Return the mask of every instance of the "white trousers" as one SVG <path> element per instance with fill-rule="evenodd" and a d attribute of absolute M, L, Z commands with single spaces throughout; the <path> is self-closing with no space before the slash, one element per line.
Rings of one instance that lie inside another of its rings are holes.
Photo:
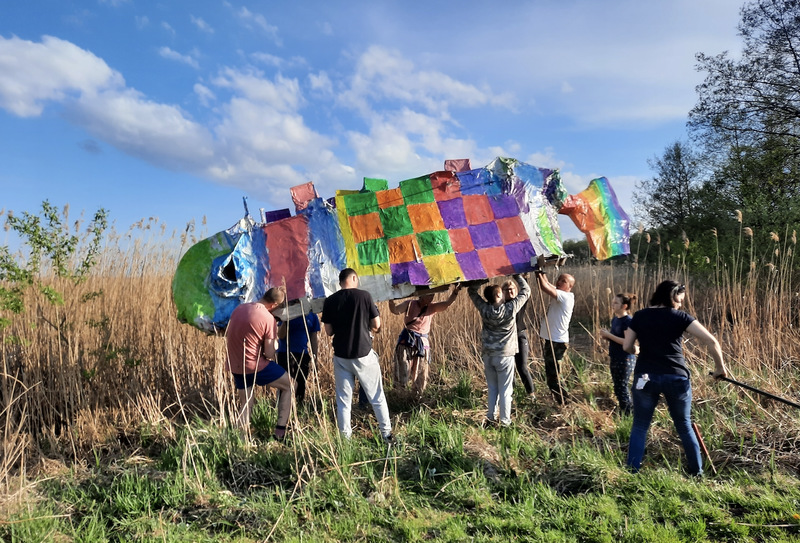
<path fill-rule="evenodd" d="M 506 425 L 511 424 L 511 408 L 513 389 L 513 383 L 515 367 L 515 356 L 495 356 L 483 355 L 485 375 L 488 389 L 488 402 L 487 419 L 495 420 L 495 413 L 499 402 L 500 423 Z"/>
<path fill-rule="evenodd" d="M 366 394 L 373 408 L 382 437 L 386 437 L 392 433 L 391 422 L 383 387 L 381 370 L 378 356 L 373 349 L 369 354 L 361 358 L 349 359 L 333 356 L 333 361 L 336 395 L 338 429 L 346 438 L 350 438 L 352 434 L 351 421 L 351 408 L 353 392 L 356 378 L 360 381 L 362 389 Z"/>

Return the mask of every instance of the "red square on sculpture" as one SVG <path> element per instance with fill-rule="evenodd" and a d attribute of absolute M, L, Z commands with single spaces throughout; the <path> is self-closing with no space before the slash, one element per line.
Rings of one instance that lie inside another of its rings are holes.
<path fill-rule="evenodd" d="M 478 255 L 481 262 L 488 277 L 493 277 L 505 275 L 510 275 L 516 273 L 508 258 L 504 247 L 494 247 L 490 248 L 477 250 Z"/>
<path fill-rule="evenodd" d="M 515 216 L 496 220 L 496 222 L 501 238 L 503 244 L 507 245 L 529 240 L 529 237 L 525 229 L 522 219 L 518 216 Z"/>
<path fill-rule="evenodd" d="M 470 252 L 474 250 L 474 246 L 472 242 L 470 231 L 466 228 L 461 228 L 459 229 L 452 229 L 448 230 L 453 250 L 456 254 Z"/>
<path fill-rule="evenodd" d="M 462 199 L 466 218 L 469 225 L 475 225 L 487 223 L 495 219 L 487 195 L 464 195 Z"/>
<path fill-rule="evenodd" d="M 461 197 L 460 182 L 457 176 L 451 171 L 442 171 L 431 174 L 430 179 L 436 201 L 445 201 Z"/>
<path fill-rule="evenodd" d="M 349 221 L 354 241 L 358 243 L 383 237 L 384 235 L 379 213 L 366 213 L 368 214 L 350 216 Z"/>

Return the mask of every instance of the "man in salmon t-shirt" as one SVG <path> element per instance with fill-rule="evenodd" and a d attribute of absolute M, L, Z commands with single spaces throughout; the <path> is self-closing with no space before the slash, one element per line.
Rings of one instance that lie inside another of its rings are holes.
<path fill-rule="evenodd" d="M 271 288 L 257 302 L 241 304 L 232 313 L 226 332 L 228 367 L 233 376 L 239 399 L 240 407 L 238 422 L 245 429 L 249 428 L 250 414 L 255 401 L 254 386 L 269 386 L 279 391 L 277 424 L 274 435 L 279 441 L 284 439 L 291 406 L 291 382 L 285 370 L 275 362 L 275 341 L 277 337 L 277 325 L 271 311 L 279 307 L 286 297 L 281 288 Z"/>

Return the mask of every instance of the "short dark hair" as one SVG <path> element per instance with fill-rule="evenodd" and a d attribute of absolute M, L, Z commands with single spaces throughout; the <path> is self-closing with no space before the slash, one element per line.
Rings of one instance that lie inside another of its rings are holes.
<path fill-rule="evenodd" d="M 487 302 L 492 303 L 495 293 L 501 291 L 501 286 L 494 284 L 492 285 L 488 285 L 484 288 L 483 295 Z"/>
<path fill-rule="evenodd" d="M 650 306 L 658 306 L 673 307 L 674 300 L 674 296 L 686 290 L 685 285 L 680 284 L 672 280 L 665 280 L 657 286 L 650 300 Z"/>
<path fill-rule="evenodd" d="M 266 291 L 264 295 L 262 296 L 261 301 L 265 303 L 275 304 L 279 305 L 283 303 L 285 299 L 285 293 L 283 287 L 273 287 Z"/>
<path fill-rule="evenodd" d="M 340 284 L 347 280 L 350 276 L 355 275 L 357 275 L 357 272 L 352 268 L 346 268 L 342 270 L 341 271 L 339 275 L 339 282 Z"/>

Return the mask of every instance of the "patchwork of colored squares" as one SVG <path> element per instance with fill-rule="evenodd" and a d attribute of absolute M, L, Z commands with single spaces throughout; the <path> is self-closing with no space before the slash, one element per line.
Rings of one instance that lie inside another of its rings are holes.
<path fill-rule="evenodd" d="M 434 285 L 526 272 L 531 270 L 530 259 L 538 254 L 531 239 L 542 238 L 538 231 L 541 216 L 546 210 L 541 192 L 545 176 L 553 173 L 549 170 L 532 169 L 534 179 L 523 179 L 516 175 L 500 177 L 487 168 L 462 172 L 441 172 L 400 182 L 399 188 L 371 191 L 365 189 L 361 191 L 338 191 L 336 198 L 340 227 L 348 249 L 347 264 L 361 275 L 391 275 L 391 284 Z M 551 238 L 557 242 L 557 230 Z"/>

